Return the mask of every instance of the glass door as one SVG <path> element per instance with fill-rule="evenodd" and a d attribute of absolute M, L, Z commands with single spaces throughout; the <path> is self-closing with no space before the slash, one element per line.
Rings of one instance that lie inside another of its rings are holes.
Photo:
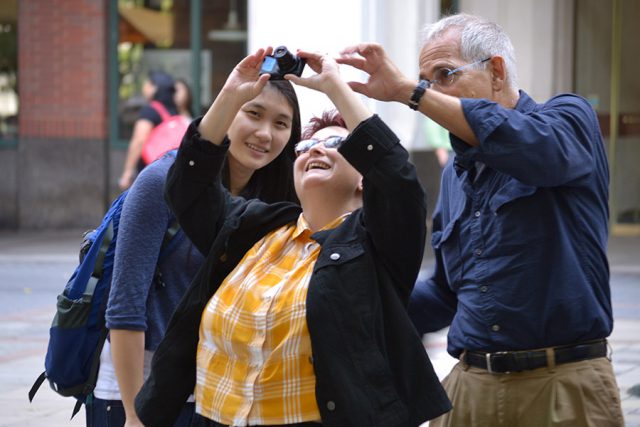
<path fill-rule="evenodd" d="M 640 16 L 640 2 L 633 0 L 614 0 L 608 3 L 597 0 L 576 0 L 575 91 L 589 100 L 597 112 L 607 147 L 611 174 L 610 199 L 610 210 L 612 234 L 621 235 L 640 235 L 640 169 L 636 164 L 640 157 L 640 78 L 640 55 L 640 27 L 634 21 L 634 17 Z"/>
<path fill-rule="evenodd" d="M 640 3 L 636 0 L 615 0 L 613 4 L 612 82 L 612 100 L 610 153 L 611 171 L 613 179 L 611 208 L 613 232 L 617 234 L 640 234 L 640 169 L 637 164 L 640 159 L 640 78 L 640 55 L 640 28 L 637 24 L 637 19 L 640 15 Z"/>

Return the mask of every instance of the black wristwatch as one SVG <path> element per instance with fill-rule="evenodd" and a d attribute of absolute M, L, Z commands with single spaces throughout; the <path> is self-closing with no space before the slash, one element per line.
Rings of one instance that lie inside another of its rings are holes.
<path fill-rule="evenodd" d="M 416 110 L 418 109 L 420 99 L 425 94 L 426 89 L 430 88 L 431 84 L 430 80 L 420 80 L 418 84 L 415 88 L 409 101 L 408 105 L 411 109 Z"/>

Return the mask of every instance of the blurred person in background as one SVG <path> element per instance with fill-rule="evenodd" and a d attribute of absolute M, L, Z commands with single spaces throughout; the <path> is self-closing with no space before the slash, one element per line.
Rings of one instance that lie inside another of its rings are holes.
<path fill-rule="evenodd" d="M 175 92 L 174 99 L 177 109 L 178 113 L 189 120 L 193 119 L 194 115 L 192 109 L 192 101 L 193 101 L 191 88 L 185 79 L 179 78 L 175 82 Z"/>
<path fill-rule="evenodd" d="M 175 90 L 175 82 L 172 76 L 162 71 L 150 71 L 147 76 L 143 84 L 142 93 L 147 102 L 142 108 L 134 124 L 132 135 L 130 139 L 122 173 L 119 179 L 118 184 L 120 189 L 124 190 L 130 187 L 137 175 L 145 166 L 141 159 L 141 154 L 143 145 L 151 133 L 154 127 L 158 125 L 162 122 L 162 118 L 160 114 L 151 104 L 152 101 L 157 101 L 165 108 L 170 115 L 176 115 L 178 112 L 174 98 Z"/>

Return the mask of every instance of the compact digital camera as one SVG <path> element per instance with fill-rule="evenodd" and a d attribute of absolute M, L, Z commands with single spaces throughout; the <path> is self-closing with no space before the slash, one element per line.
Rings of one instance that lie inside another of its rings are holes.
<path fill-rule="evenodd" d="M 285 46 L 278 46 L 271 56 L 265 56 L 263 63 L 261 67 L 260 74 L 264 74 L 267 73 L 271 75 L 271 80 L 282 80 L 285 74 L 294 74 L 300 77 L 307 61 L 290 52 Z"/>

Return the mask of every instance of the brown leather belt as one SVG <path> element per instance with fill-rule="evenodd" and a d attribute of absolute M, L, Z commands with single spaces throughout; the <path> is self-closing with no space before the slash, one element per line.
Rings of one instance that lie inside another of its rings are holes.
<path fill-rule="evenodd" d="M 492 373 L 500 373 L 517 372 L 536 369 L 550 365 L 549 361 L 551 356 L 556 365 L 607 356 L 607 343 L 606 338 L 594 341 L 586 342 L 573 345 L 560 346 L 547 349 L 516 351 L 504 351 L 491 353 L 487 353 L 472 351 L 467 351 L 463 353 L 461 360 L 468 365 L 487 370 Z"/>

